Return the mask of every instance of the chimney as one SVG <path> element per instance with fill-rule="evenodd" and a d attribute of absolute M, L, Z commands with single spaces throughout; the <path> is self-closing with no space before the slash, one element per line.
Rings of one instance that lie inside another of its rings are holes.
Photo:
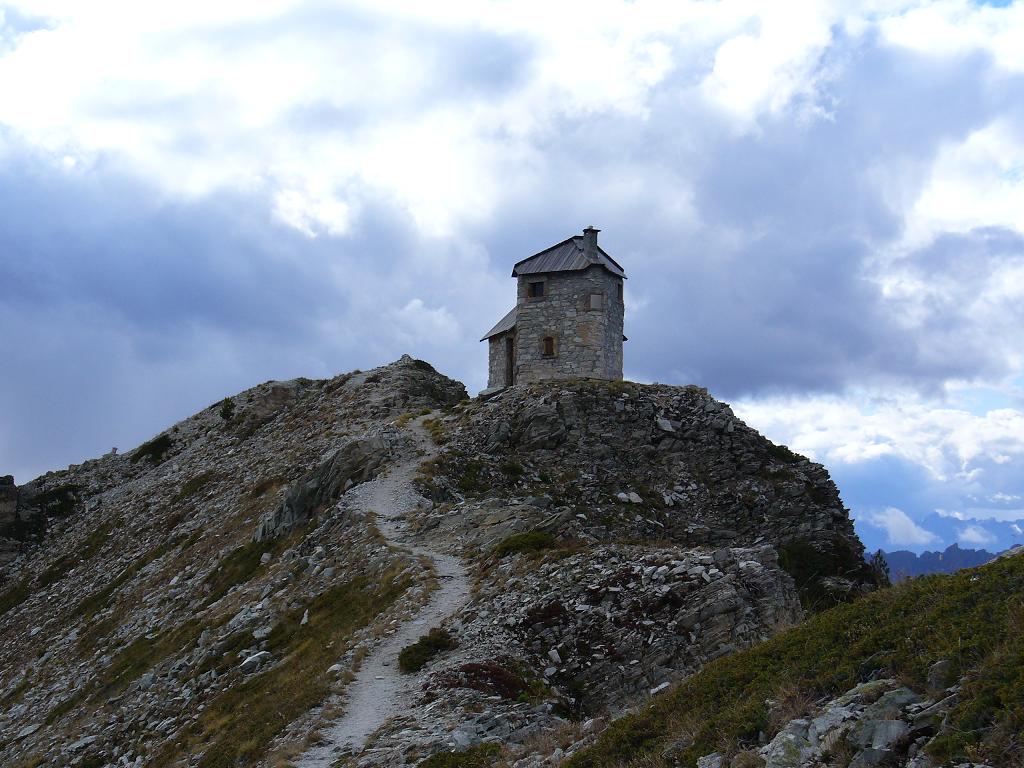
<path fill-rule="evenodd" d="M 597 250 L 597 235 L 600 230 L 595 228 L 591 225 L 583 230 L 584 246 L 585 253 L 590 254 L 596 254 Z"/>

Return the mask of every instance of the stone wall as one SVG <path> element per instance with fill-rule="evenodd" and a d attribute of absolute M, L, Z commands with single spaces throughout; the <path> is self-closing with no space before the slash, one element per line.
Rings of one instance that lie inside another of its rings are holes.
<path fill-rule="evenodd" d="M 506 340 L 511 337 L 514 341 L 516 335 L 512 332 L 498 335 L 489 339 L 488 358 L 488 387 L 502 387 L 507 385 L 507 367 Z"/>
<path fill-rule="evenodd" d="M 516 328 L 516 384 L 551 379 L 581 377 L 622 380 L 622 344 L 624 305 L 619 295 L 620 278 L 597 266 L 581 271 L 522 276 L 518 282 L 518 314 Z M 544 297 L 529 297 L 529 283 L 545 281 Z M 544 356 L 544 340 L 547 336 L 554 338 L 554 355 Z M 602 296 L 602 308 L 589 309 L 591 294 Z"/>

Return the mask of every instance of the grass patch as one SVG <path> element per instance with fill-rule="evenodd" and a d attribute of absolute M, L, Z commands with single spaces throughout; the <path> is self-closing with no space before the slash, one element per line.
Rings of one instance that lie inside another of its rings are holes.
<path fill-rule="evenodd" d="M 958 704 L 950 713 L 950 729 L 929 747 L 937 763 L 969 761 L 1000 765 L 1019 764 L 1024 758 L 1024 747 L 1017 736 L 1024 725 L 1024 556 L 1016 556 L 955 574 L 920 577 L 825 611 L 753 648 L 718 659 L 646 707 L 614 722 L 594 746 L 573 756 L 565 765 L 572 768 L 692 766 L 700 755 L 758 744 L 758 732 L 770 733 L 770 713 L 765 702 L 783 689 L 801 691 L 814 699 L 838 695 L 870 677 L 880 675 L 898 677 L 915 687 L 924 686 L 930 664 L 948 658 L 965 679 Z M 662 754 L 664 748 L 685 731 L 693 743 L 671 757 Z"/>
<path fill-rule="evenodd" d="M 205 583 L 210 589 L 207 599 L 207 604 L 212 604 L 225 595 L 232 587 L 249 581 L 260 567 L 260 562 L 263 554 L 272 551 L 279 542 L 268 540 L 259 542 L 250 542 L 237 548 L 224 557 L 216 569 L 206 576 Z"/>
<path fill-rule="evenodd" d="M 101 524 L 90 533 L 83 542 L 78 551 L 78 560 L 83 561 L 90 559 L 101 551 L 106 544 L 114 526 L 113 523 L 108 521 Z"/>
<path fill-rule="evenodd" d="M 14 584 L 0 594 L 0 616 L 2 616 L 25 601 L 29 597 L 30 593 L 28 585 L 25 581 L 21 581 Z"/>
<path fill-rule="evenodd" d="M 138 462 L 144 459 L 152 464 L 159 464 L 164 458 L 166 454 L 174 445 L 172 438 L 167 434 L 162 434 L 138 447 L 131 455 L 130 459 L 133 464 Z"/>
<path fill-rule="evenodd" d="M 212 471 L 206 471 L 195 476 L 184 482 L 172 501 L 177 502 L 181 502 L 191 497 L 207 486 L 212 481 L 217 477 L 216 473 Z"/>
<path fill-rule="evenodd" d="M 110 521 L 101 524 L 92 530 L 75 552 L 60 557 L 37 577 L 36 582 L 39 588 L 45 588 L 58 581 L 74 568 L 80 562 L 84 562 L 90 559 L 100 552 L 106 544 L 114 526 Z"/>
<path fill-rule="evenodd" d="M 801 461 L 802 457 L 795 453 L 788 446 L 782 445 L 778 445 L 767 441 L 766 449 L 769 455 L 776 460 L 785 464 L 792 464 Z"/>
<path fill-rule="evenodd" d="M 499 744 L 480 744 L 460 752 L 452 752 L 436 753 L 419 763 L 419 768 L 490 768 L 494 765 L 501 752 Z"/>
<path fill-rule="evenodd" d="M 448 439 L 446 431 L 443 426 L 440 418 L 426 418 L 422 423 L 436 445 L 444 445 Z"/>
<path fill-rule="evenodd" d="M 480 493 L 487 490 L 488 486 L 481 476 L 484 468 L 483 462 L 476 459 L 472 459 L 467 462 L 464 469 L 457 482 L 457 487 L 464 493 Z"/>
<path fill-rule="evenodd" d="M 133 681 L 165 659 L 194 644 L 203 630 L 208 627 L 196 619 L 192 619 L 177 627 L 160 633 L 141 636 L 120 650 L 113 658 L 109 666 L 98 675 L 98 693 L 102 696 L 111 696 L 123 690 Z"/>
<path fill-rule="evenodd" d="M 411 420 L 415 418 L 414 414 L 410 412 L 406 412 L 397 417 L 393 423 L 396 426 L 401 428 L 406 426 Z"/>
<path fill-rule="evenodd" d="M 287 482 L 286 478 L 279 476 L 275 476 L 262 479 L 249 491 L 249 498 L 254 500 L 260 498 L 270 492 L 275 491 L 284 486 Z"/>
<path fill-rule="evenodd" d="M 263 757 L 274 738 L 291 722 L 322 702 L 328 694 L 330 682 L 323 671 L 343 653 L 353 633 L 368 624 L 399 597 L 409 585 L 408 578 L 399 578 L 397 569 L 373 580 L 361 578 L 322 593 L 308 606 L 309 620 L 305 627 L 300 623 L 305 608 L 296 609 L 275 626 L 267 640 L 268 648 L 279 662 L 262 673 L 254 674 L 215 697 L 201 714 L 197 723 L 156 756 L 149 764 L 158 768 L 174 764 L 183 755 L 202 755 L 198 762 L 199 768 L 233 768 L 255 764 Z"/>
<path fill-rule="evenodd" d="M 456 647 L 456 642 L 447 631 L 439 628 L 434 628 L 426 635 L 422 636 L 414 643 L 402 649 L 399 654 L 399 667 L 402 672 L 407 673 L 418 672 L 431 660 L 446 651 Z"/>
<path fill-rule="evenodd" d="M 58 581 L 74 567 L 78 560 L 77 556 L 69 554 L 61 556 L 44 570 L 36 579 L 36 583 L 39 588 L 43 589 Z"/>
<path fill-rule="evenodd" d="M 524 533 L 514 534 L 506 538 L 497 544 L 492 551 L 495 556 L 500 558 L 510 554 L 519 553 L 534 553 L 559 547 L 559 541 L 551 534 L 538 531 L 533 531 Z"/>
<path fill-rule="evenodd" d="M 87 693 L 84 688 L 79 690 L 68 698 L 61 702 L 51 709 L 44 720 L 44 725 L 49 726 L 56 722 L 66 714 L 77 708 L 80 703 L 86 698 Z"/>

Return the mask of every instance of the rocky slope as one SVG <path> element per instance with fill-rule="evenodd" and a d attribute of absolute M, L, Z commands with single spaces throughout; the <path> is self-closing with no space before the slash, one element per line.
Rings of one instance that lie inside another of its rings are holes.
<path fill-rule="evenodd" d="M 748 547 L 766 544 L 778 551 L 810 608 L 842 601 L 862 593 L 874 583 L 847 511 L 824 467 L 773 444 L 735 417 L 730 408 L 699 388 L 611 382 L 554 382 L 511 388 L 485 403 L 475 402 L 438 421 L 434 430 L 446 447 L 441 456 L 424 469 L 423 490 L 440 504 L 420 521 L 425 531 L 457 536 L 473 547 L 485 546 L 505 535 L 538 527 L 564 538 L 589 543 L 630 540 L 662 541 L 689 547 Z"/>
<path fill-rule="evenodd" d="M 648 699 L 716 659 L 758 643 L 800 620 L 805 611 L 864 593 L 872 584 L 846 511 L 824 469 L 768 443 L 700 389 L 579 382 L 514 388 L 487 402 L 466 401 L 464 387 L 406 356 L 392 365 L 322 381 L 269 382 L 209 407 L 125 455 L 111 454 L 19 486 L 0 484 L 0 530 L 7 556 L 0 599 L 0 764 L 19 766 L 161 766 L 408 765 L 467 748 L 497 764 L 540 765 L 598 734 L 609 717 Z M 365 744 L 343 739 L 364 699 L 395 715 L 378 724 Z M 399 674 L 394 649 L 435 627 L 417 670 Z"/>
<path fill-rule="evenodd" d="M 919 577 L 818 615 L 756 647 L 732 655 L 706 667 L 652 703 L 615 722 L 568 761 L 568 768 L 653 768 L 686 765 L 702 768 L 938 768 L 1015 768 L 1024 762 L 1024 549 L 1018 548 L 987 565 L 953 574 Z"/>

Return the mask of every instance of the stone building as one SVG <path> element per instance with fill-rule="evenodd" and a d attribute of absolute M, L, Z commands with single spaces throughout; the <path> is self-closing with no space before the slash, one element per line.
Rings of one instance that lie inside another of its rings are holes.
<path fill-rule="evenodd" d="M 517 263 L 511 273 L 517 280 L 517 304 L 481 340 L 489 343 L 489 366 L 488 389 L 548 379 L 567 378 L 590 378 L 621 380 L 623 371 L 624 271 L 597 243 L 598 229 L 589 226 L 581 235 L 573 236 Z"/>

